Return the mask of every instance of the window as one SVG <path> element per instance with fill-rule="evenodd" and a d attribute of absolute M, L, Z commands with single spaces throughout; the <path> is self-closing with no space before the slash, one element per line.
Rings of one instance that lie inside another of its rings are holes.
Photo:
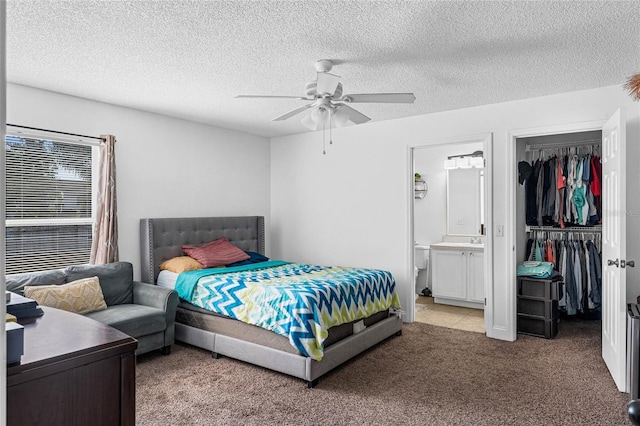
<path fill-rule="evenodd" d="M 6 138 L 6 274 L 62 268 L 70 265 L 88 263 L 90 259 L 93 223 L 93 164 L 98 155 L 97 148 L 88 143 L 8 134 Z"/>

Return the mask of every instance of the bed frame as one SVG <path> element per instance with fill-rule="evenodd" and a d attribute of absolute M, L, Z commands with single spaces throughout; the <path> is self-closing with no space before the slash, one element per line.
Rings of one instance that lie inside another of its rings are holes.
<path fill-rule="evenodd" d="M 334 368 L 389 337 L 402 334 L 402 320 L 399 314 L 390 313 L 388 317 L 325 348 L 322 361 L 316 361 L 302 355 L 287 352 L 214 332 L 208 331 L 176 322 L 175 327 L 175 339 L 211 351 L 214 358 L 223 355 L 280 372 L 306 380 L 309 388 L 314 387 L 320 377 Z M 265 254 L 265 238 L 264 217 L 260 216 L 233 217 L 178 218 L 140 219 L 141 255 L 141 281 L 155 284 L 159 273 L 159 265 L 164 261 L 174 257 L 184 255 L 180 245 L 199 245 L 224 236 L 232 243 L 242 249 Z"/>

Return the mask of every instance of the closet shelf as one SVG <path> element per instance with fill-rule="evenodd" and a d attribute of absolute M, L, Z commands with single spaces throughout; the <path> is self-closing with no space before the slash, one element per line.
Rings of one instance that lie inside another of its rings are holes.
<path fill-rule="evenodd" d="M 568 142 L 559 144 L 557 143 L 543 143 L 527 144 L 525 147 L 525 151 L 527 152 L 535 150 L 548 149 L 561 149 L 578 147 L 591 145 L 594 146 L 601 146 L 602 140 L 600 139 L 589 139 L 580 141 Z"/>
<path fill-rule="evenodd" d="M 524 227 L 526 232 L 535 231 L 560 232 L 602 232 L 602 225 L 591 226 L 569 227 L 562 228 L 553 226 L 528 226 Z"/>

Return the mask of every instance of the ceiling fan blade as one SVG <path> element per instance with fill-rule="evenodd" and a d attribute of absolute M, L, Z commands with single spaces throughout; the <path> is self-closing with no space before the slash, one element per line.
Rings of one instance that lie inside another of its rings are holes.
<path fill-rule="evenodd" d="M 342 101 L 353 103 L 413 103 L 417 97 L 412 93 L 373 93 L 369 94 L 349 94 L 343 96 Z"/>
<path fill-rule="evenodd" d="M 322 72 L 317 72 L 317 85 L 316 90 L 319 95 L 333 95 L 337 87 L 340 80 L 339 76 L 333 74 Z"/>
<path fill-rule="evenodd" d="M 344 111 L 349 114 L 349 120 L 356 124 L 361 124 L 370 121 L 370 118 L 356 110 L 344 104 L 339 104 L 338 109 Z"/>
<path fill-rule="evenodd" d="M 269 95 L 238 95 L 234 97 L 237 98 L 273 98 L 292 99 L 309 100 L 313 100 L 304 97 L 296 96 L 291 96 Z"/>
<path fill-rule="evenodd" d="M 297 108 L 290 111 L 280 116 L 273 119 L 272 121 L 280 121 L 285 120 L 302 112 L 313 106 L 313 104 L 309 104 Z"/>

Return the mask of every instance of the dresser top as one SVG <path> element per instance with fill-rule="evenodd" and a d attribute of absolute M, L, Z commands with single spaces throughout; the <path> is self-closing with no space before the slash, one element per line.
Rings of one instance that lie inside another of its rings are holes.
<path fill-rule="evenodd" d="M 82 315 L 73 313 L 58 309 L 41 306 L 45 314 L 30 322 L 24 323 L 24 353 L 19 364 L 7 366 L 7 375 L 9 376 L 55 362 L 63 361 L 84 356 L 96 352 L 120 352 L 124 353 L 136 349 L 138 343 L 135 339 L 116 329 Z"/>

